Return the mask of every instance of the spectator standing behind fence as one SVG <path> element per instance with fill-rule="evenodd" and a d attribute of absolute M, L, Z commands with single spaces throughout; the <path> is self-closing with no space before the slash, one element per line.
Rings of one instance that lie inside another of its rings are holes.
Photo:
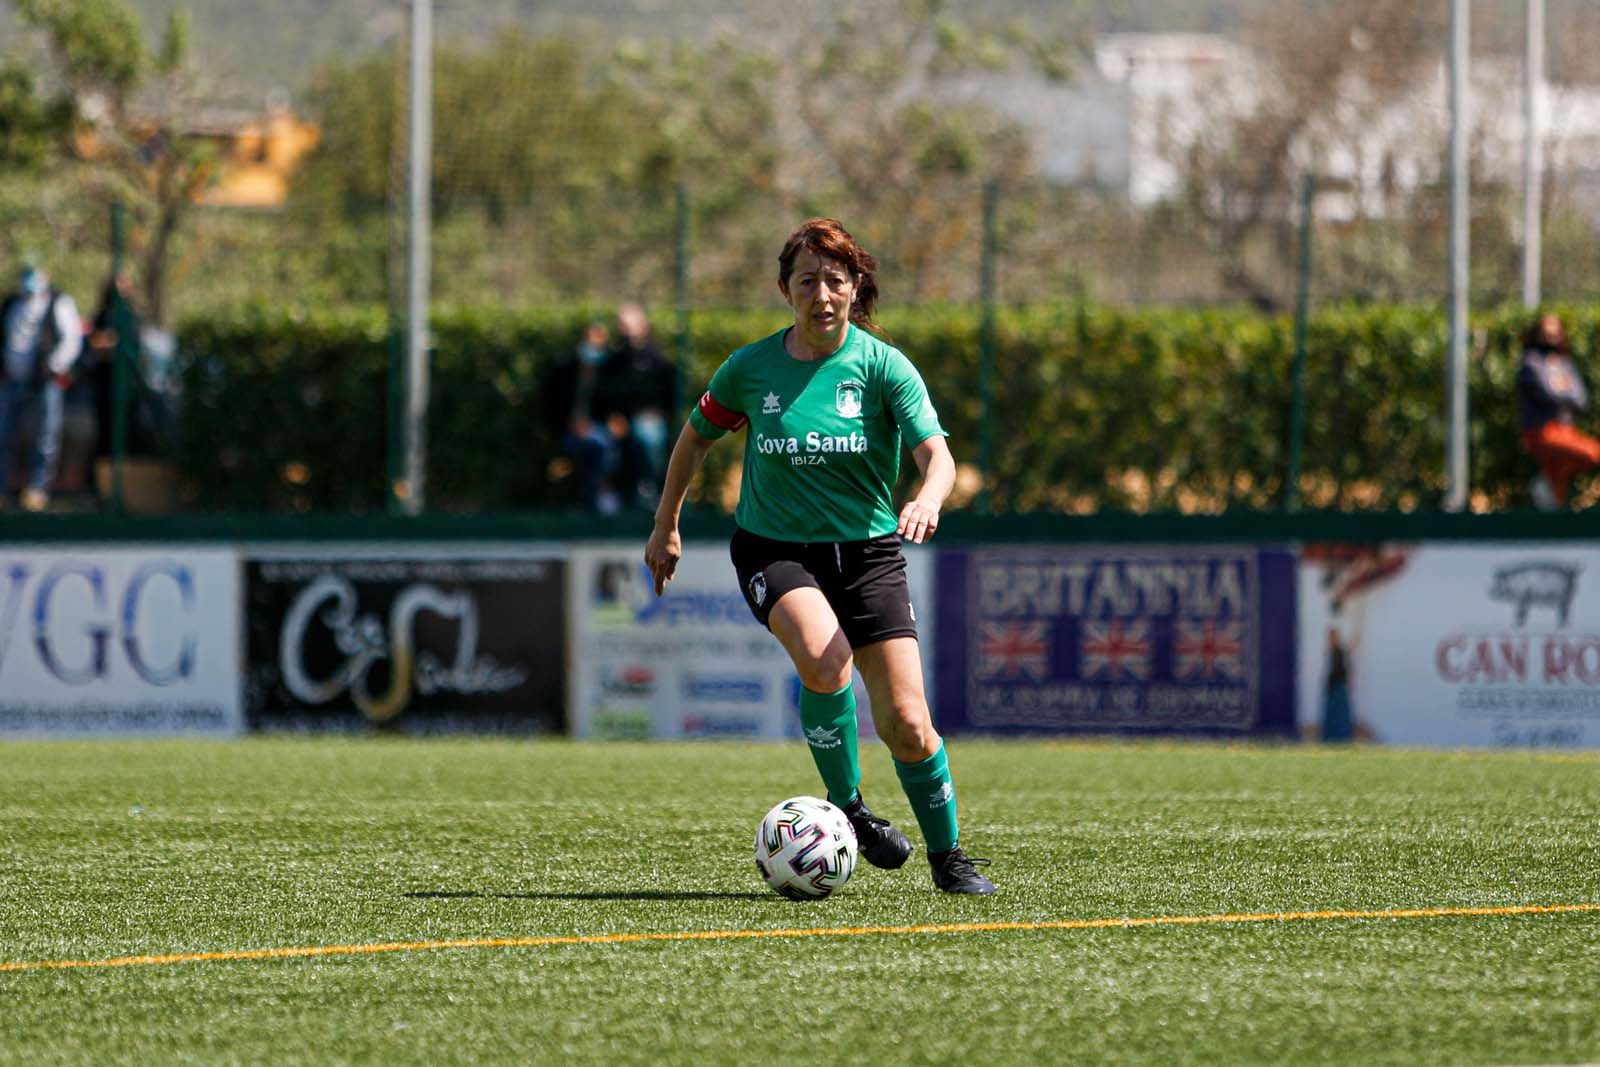
<path fill-rule="evenodd" d="M 678 391 L 678 369 L 664 357 L 655 341 L 644 309 L 636 304 L 623 304 L 617 312 L 617 341 L 601 369 L 598 406 L 619 449 L 615 485 L 623 507 L 653 509 L 664 477 L 668 445 L 668 427 L 675 415 Z"/>
<path fill-rule="evenodd" d="M 54 482 L 61 438 L 65 393 L 71 383 L 71 372 L 83 345 L 82 323 L 71 295 L 54 289 L 44 268 L 30 266 L 22 272 L 18 290 L 0 305 L 0 322 L 3 326 L 3 354 L 0 358 L 0 491 L 9 488 L 12 465 L 12 450 L 23 414 L 31 408 L 37 408 L 37 427 L 32 456 L 27 468 L 20 502 L 25 510 L 44 511 Z"/>
<path fill-rule="evenodd" d="M 612 482 L 617 466 L 617 446 L 601 415 L 599 394 L 603 367 L 609 355 L 607 345 L 609 331 L 603 322 L 590 323 L 574 352 L 552 366 L 542 388 L 548 422 L 564 454 L 572 461 L 577 477 L 581 505 L 587 510 L 607 514 L 615 513 L 621 504 Z"/>
<path fill-rule="evenodd" d="M 139 324 L 132 305 L 133 284 L 128 276 L 113 274 L 107 278 L 92 323 L 88 341 L 87 365 L 82 368 L 81 376 L 88 379 L 92 390 L 97 430 L 97 459 L 111 459 L 114 447 L 115 362 L 123 345 L 133 348 L 137 343 Z"/>
<path fill-rule="evenodd" d="M 1572 477 L 1600 464 L 1600 442 L 1577 429 L 1574 416 L 1589 407 L 1586 386 L 1572 358 L 1565 330 L 1556 314 L 1541 314 L 1529 330 L 1516 382 L 1519 421 L 1525 446 L 1541 468 L 1529 487 L 1536 507 L 1550 511 L 1565 506 Z"/>

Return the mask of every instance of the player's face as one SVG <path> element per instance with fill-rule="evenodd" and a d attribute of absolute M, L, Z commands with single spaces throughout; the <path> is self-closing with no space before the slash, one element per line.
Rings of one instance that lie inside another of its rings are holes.
<path fill-rule="evenodd" d="M 797 331 L 809 343 L 826 345 L 831 341 L 835 347 L 848 322 L 849 310 L 855 295 L 855 281 L 847 268 L 833 259 L 821 256 L 803 249 L 796 258 L 787 285 L 781 288 L 794 311 Z"/>

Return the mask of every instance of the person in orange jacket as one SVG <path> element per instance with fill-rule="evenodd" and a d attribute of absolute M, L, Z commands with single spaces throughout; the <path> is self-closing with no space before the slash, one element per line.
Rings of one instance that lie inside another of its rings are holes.
<path fill-rule="evenodd" d="M 1548 313 L 1540 315 L 1529 331 L 1516 380 L 1518 412 L 1524 444 L 1541 468 L 1530 487 L 1535 505 L 1542 510 L 1555 510 L 1566 505 L 1571 478 L 1600 464 L 1600 441 L 1576 428 L 1575 416 L 1589 408 L 1586 386 L 1572 358 L 1566 333 L 1558 316 Z"/>

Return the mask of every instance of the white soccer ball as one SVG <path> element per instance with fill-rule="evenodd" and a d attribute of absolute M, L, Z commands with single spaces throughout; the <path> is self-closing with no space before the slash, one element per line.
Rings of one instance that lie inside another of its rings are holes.
<path fill-rule="evenodd" d="M 857 843 L 854 831 L 843 811 L 826 800 L 800 795 L 777 804 L 763 817 L 755 835 L 755 860 L 762 877 L 772 889 L 790 900 L 810 900 L 824 898 L 847 883 L 856 865 Z"/>

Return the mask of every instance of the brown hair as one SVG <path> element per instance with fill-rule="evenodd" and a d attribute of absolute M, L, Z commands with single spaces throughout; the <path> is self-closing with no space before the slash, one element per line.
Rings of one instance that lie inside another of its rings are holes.
<path fill-rule="evenodd" d="M 803 250 L 834 260 L 847 268 L 855 282 L 856 290 L 849 312 L 849 321 L 876 331 L 872 316 L 879 293 L 875 275 L 877 266 L 875 258 L 857 243 L 851 234 L 836 219 L 819 217 L 807 220 L 789 236 L 779 257 L 779 282 L 786 289 L 798 254 Z"/>
<path fill-rule="evenodd" d="M 1534 318 L 1525 336 L 1525 347 L 1530 348 L 1547 349 L 1563 353 L 1569 352 L 1569 344 L 1565 330 L 1558 316 L 1549 312 L 1542 312 Z M 1547 321 L 1555 323 L 1555 337 L 1547 342 L 1544 333 L 1544 326 Z"/>

